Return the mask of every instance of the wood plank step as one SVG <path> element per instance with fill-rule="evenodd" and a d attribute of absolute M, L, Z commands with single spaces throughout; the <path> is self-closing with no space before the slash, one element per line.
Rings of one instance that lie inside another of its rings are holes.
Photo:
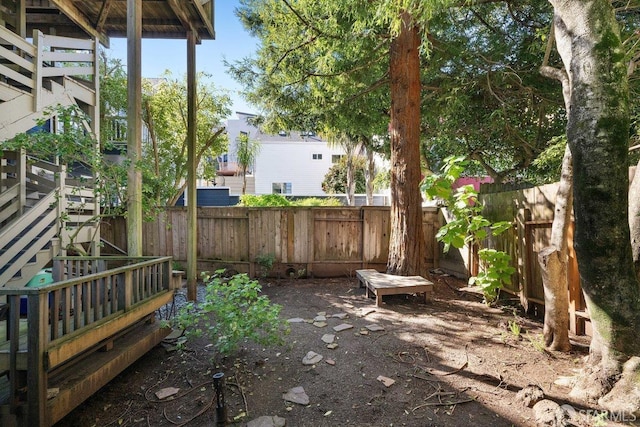
<path fill-rule="evenodd" d="M 142 322 L 141 326 L 122 337 L 114 341 L 114 348 L 110 351 L 93 353 L 88 357 L 68 368 L 68 372 L 55 376 L 61 379 L 57 381 L 50 381 L 48 388 L 59 388 L 60 392 L 56 397 L 47 401 L 48 422 L 52 425 L 60 420 L 72 410 L 110 381 L 134 362 L 158 344 L 170 333 L 170 329 L 160 327 L 158 323 L 149 324 Z"/>

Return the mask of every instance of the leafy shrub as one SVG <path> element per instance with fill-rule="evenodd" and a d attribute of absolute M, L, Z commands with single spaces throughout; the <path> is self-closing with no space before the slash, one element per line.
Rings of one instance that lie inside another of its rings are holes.
<path fill-rule="evenodd" d="M 291 204 L 289 200 L 285 197 L 279 194 L 259 195 L 255 195 L 245 194 L 240 197 L 240 206 L 253 207 L 277 207 L 290 206 Z"/>
<path fill-rule="evenodd" d="M 485 249 L 478 251 L 478 257 L 483 268 L 476 277 L 469 278 L 469 284 L 479 286 L 482 290 L 486 303 L 492 303 L 497 299 L 499 289 L 508 284 L 511 284 L 511 277 L 515 272 L 515 268 L 510 265 L 511 257 L 502 251 L 498 251 L 494 249 Z"/>
<path fill-rule="evenodd" d="M 251 207 L 278 207 L 301 206 L 342 206 L 342 203 L 337 199 L 332 197 L 326 198 L 320 198 L 312 197 L 291 201 L 285 197 L 279 194 L 259 195 L 249 195 L 245 194 L 240 197 L 240 206 Z"/>
<path fill-rule="evenodd" d="M 250 340 L 262 345 L 276 345 L 284 343 L 283 336 L 289 332 L 288 324 L 279 317 L 282 306 L 270 302 L 267 296 L 261 295 L 261 286 L 256 280 L 250 280 L 246 274 L 236 274 L 228 280 L 224 280 L 220 277 L 225 270 L 217 270 L 213 276 L 206 278 L 206 294 L 203 302 L 199 304 L 189 303 L 182 307 L 174 320 L 175 326 L 187 330 L 187 337 L 200 336 L 204 333 L 208 336 L 219 355 L 226 356 L 236 352 L 243 341 Z"/>
<path fill-rule="evenodd" d="M 344 206 L 338 199 L 333 197 L 325 198 L 321 198 L 309 197 L 311 198 L 306 198 L 298 200 L 292 202 L 292 206 L 302 206 L 300 207 L 309 206 Z"/>
<path fill-rule="evenodd" d="M 268 254 L 256 255 L 255 261 L 261 268 L 263 277 L 267 277 L 268 274 L 271 270 L 275 261 L 275 254 L 270 253 Z"/>
<path fill-rule="evenodd" d="M 478 245 L 491 234 L 496 236 L 509 229 L 511 224 L 505 221 L 493 223 L 481 215 L 483 207 L 478 200 L 478 195 L 472 185 L 462 186 L 454 190 L 453 184 L 462 174 L 467 163 L 463 157 L 448 157 L 445 161 L 441 174 L 434 174 L 426 177 L 422 185 L 422 189 L 429 199 L 439 199 L 446 205 L 452 217 L 445 225 L 440 228 L 436 235 L 437 240 L 444 243 L 444 251 L 447 252 L 451 247 L 462 248 L 465 244 Z M 477 276 L 469 278 L 469 284 L 476 284 L 482 289 L 486 304 L 492 304 L 497 298 L 499 289 L 504 285 L 511 283 L 511 276 L 516 270 L 510 266 L 511 258 L 507 253 L 493 249 L 480 249 L 478 254 L 482 270 Z"/>

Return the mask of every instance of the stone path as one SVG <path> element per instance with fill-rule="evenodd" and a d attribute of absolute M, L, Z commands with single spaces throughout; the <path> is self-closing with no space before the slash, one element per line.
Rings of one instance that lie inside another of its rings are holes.
<path fill-rule="evenodd" d="M 319 312 L 311 317 L 297 317 L 286 319 L 292 327 L 303 327 L 308 324 L 320 329 L 327 327 L 330 322 L 342 321 L 331 328 L 336 333 L 323 333 L 319 339 L 325 344 L 327 349 L 333 350 L 339 347 L 337 341 L 342 337 L 346 339 L 351 336 L 366 335 L 373 333 L 385 331 L 384 327 L 376 323 L 367 323 L 352 335 L 339 333 L 355 328 L 354 324 L 343 322 L 350 318 L 349 314 L 344 312 L 329 314 L 325 312 Z M 311 400 L 302 386 L 297 386 L 282 394 L 283 401 L 303 405 L 309 405 Z M 246 427 L 283 427 L 286 423 L 286 419 L 275 416 L 262 416 L 248 423 Z M 300 362 L 304 365 L 313 367 L 323 360 L 333 367 L 337 362 L 331 358 L 326 358 L 322 355 L 313 351 L 309 350 Z M 387 387 L 391 387 L 395 381 L 381 374 L 377 379 Z M 356 320 L 363 321 L 365 317 L 376 309 L 365 309 L 358 313 Z M 311 334 L 316 330 L 310 329 Z"/>

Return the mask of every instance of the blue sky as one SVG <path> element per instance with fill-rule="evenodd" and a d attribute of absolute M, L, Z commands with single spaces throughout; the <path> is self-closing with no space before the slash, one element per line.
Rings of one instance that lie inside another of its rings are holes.
<path fill-rule="evenodd" d="M 257 48 L 257 39 L 251 37 L 242 26 L 234 11 L 238 4 L 236 0 L 215 1 L 215 24 L 216 40 L 203 40 L 201 44 L 196 46 L 196 67 L 198 71 L 203 71 L 212 75 L 212 81 L 217 88 L 229 91 L 233 101 L 232 114 L 237 111 L 253 113 L 256 109 L 248 105 L 237 92 L 241 90 L 241 86 L 225 73 L 223 58 L 231 62 L 253 55 Z M 142 77 L 159 77 L 165 70 L 169 69 L 176 78 L 186 75 L 186 40 L 143 39 L 142 46 Z M 119 59 L 126 63 L 126 39 L 112 38 L 108 56 Z"/>

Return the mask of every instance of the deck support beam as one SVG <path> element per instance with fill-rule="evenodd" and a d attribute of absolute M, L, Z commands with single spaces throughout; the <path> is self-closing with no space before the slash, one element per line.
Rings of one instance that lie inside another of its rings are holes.
<path fill-rule="evenodd" d="M 196 170 L 197 166 L 196 155 L 196 128 L 197 124 L 196 111 L 197 94 L 196 69 L 196 51 L 197 35 L 192 31 L 187 31 L 187 87 L 188 109 L 187 137 L 188 141 L 187 178 L 187 269 L 187 296 L 189 300 L 196 300 L 197 294 L 197 203 Z"/>
<path fill-rule="evenodd" d="M 127 209 L 128 255 L 132 257 L 142 256 L 142 175 L 138 165 L 141 158 L 142 148 L 141 140 L 142 136 L 142 112 L 141 101 L 142 95 L 141 72 L 142 7 L 142 0 L 127 0 L 127 69 L 128 109 L 127 155 L 130 162 L 128 173 L 127 194 L 128 194 Z"/>

